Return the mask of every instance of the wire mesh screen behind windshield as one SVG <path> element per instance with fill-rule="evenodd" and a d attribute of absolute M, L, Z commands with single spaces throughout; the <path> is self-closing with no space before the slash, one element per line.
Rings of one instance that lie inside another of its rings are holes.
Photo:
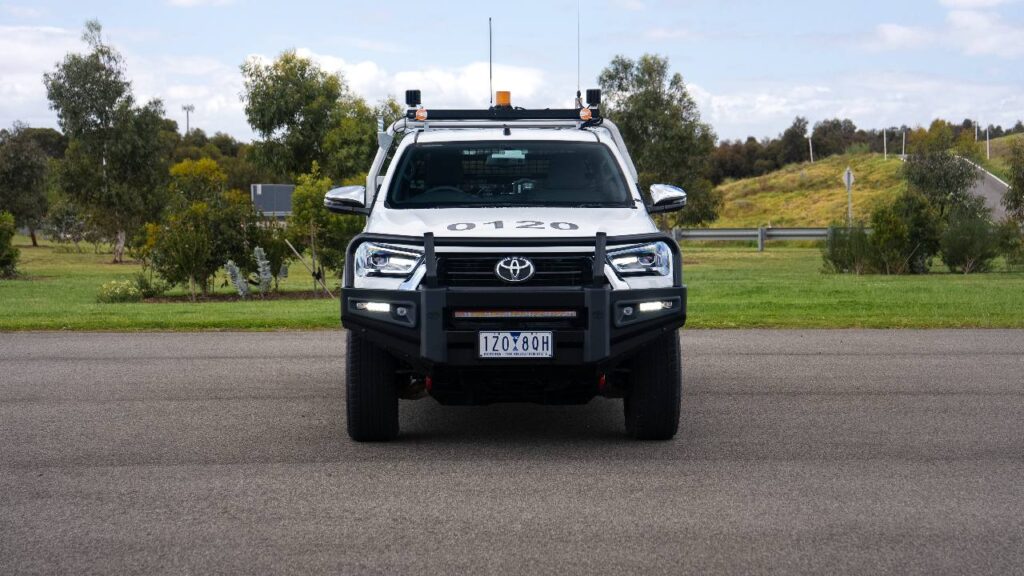
<path fill-rule="evenodd" d="M 392 208 L 415 208 L 497 206 L 550 206 L 625 207 L 631 205 L 629 192 L 622 174 L 612 155 L 605 146 L 597 143 L 575 142 L 463 142 L 436 144 L 418 144 L 408 148 L 400 161 L 390 188 L 388 206 Z"/>

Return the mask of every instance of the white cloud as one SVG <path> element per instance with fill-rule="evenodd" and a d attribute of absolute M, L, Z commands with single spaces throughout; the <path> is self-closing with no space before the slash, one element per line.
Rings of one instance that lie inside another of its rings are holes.
<path fill-rule="evenodd" d="M 651 40 L 685 40 L 697 38 L 699 36 L 684 28 L 656 27 L 646 31 L 645 36 Z"/>
<path fill-rule="evenodd" d="M 975 9 L 984 8 L 991 8 L 1011 3 L 1016 0 L 941 0 L 941 4 L 953 8 Z"/>
<path fill-rule="evenodd" d="M 394 54 L 403 53 L 407 51 L 404 47 L 390 41 L 353 37 L 348 37 L 344 39 L 345 43 L 357 48 L 368 51 L 390 54 Z"/>
<path fill-rule="evenodd" d="M 317 61 L 324 69 L 341 74 L 352 89 L 372 102 L 390 96 L 403 96 L 405 89 L 420 89 L 423 94 L 424 104 L 429 107 L 481 107 L 489 103 L 488 76 L 488 63 L 481 61 L 454 67 L 442 67 L 432 66 L 390 72 L 371 61 L 353 62 L 334 56 L 318 54 L 301 47 L 296 53 Z M 553 94 L 548 92 L 544 72 L 538 68 L 494 64 L 494 88 L 512 90 L 514 105 L 551 107 Z"/>
<path fill-rule="evenodd" d="M 0 26 L 0 54 L 4 55 L 0 60 L 0 100 L 3 104 L 0 117 L 5 125 L 17 119 L 33 124 L 53 124 L 53 115 L 49 112 L 42 77 L 43 73 L 51 71 L 56 63 L 61 60 L 68 51 L 80 48 L 78 34 L 61 28 L 40 26 Z"/>
<path fill-rule="evenodd" d="M 167 0 L 168 4 L 173 6 L 184 7 L 211 6 L 218 6 L 230 4 L 234 2 L 234 0 Z"/>
<path fill-rule="evenodd" d="M 926 29 L 895 24 L 881 24 L 876 27 L 873 37 L 865 43 L 865 48 L 874 51 L 887 51 L 919 48 L 932 43 L 934 39 L 934 35 Z"/>
<path fill-rule="evenodd" d="M 641 0 L 612 0 L 611 4 L 616 7 L 629 11 L 644 11 L 647 7 L 645 3 Z"/>
<path fill-rule="evenodd" d="M 997 8 L 1020 0 L 941 0 L 941 4 L 950 8 L 947 13 L 945 25 L 931 29 L 887 23 L 877 26 L 872 37 L 864 42 L 864 48 L 876 51 L 889 51 L 919 48 L 935 44 L 941 44 L 971 56 L 994 56 L 1011 59 L 1024 55 L 1024 25 L 1009 21 Z"/>
<path fill-rule="evenodd" d="M 23 5 L 9 4 L 5 3 L 5 4 L 0 5 L 0 9 L 3 13 L 16 18 L 31 19 L 41 18 L 45 13 L 41 8 Z"/>
<path fill-rule="evenodd" d="M 950 37 L 966 54 L 974 56 L 991 55 L 1006 58 L 1015 58 L 1024 55 L 1024 27 L 1008 24 L 997 13 L 968 10 L 953 10 L 948 15 L 947 20 L 950 30 Z"/>
<path fill-rule="evenodd" d="M 807 117 L 812 123 L 833 117 L 850 118 L 859 126 L 868 128 L 907 124 L 927 125 L 933 119 L 939 117 L 954 121 L 970 117 L 981 118 L 983 122 L 1010 126 L 1020 119 L 1024 106 L 1024 95 L 1013 84 L 996 84 L 952 82 L 948 78 L 891 73 L 878 73 L 833 78 L 819 84 L 795 85 L 759 82 L 755 85 L 741 86 L 727 92 L 713 93 L 696 85 L 689 86 L 706 120 L 712 124 L 721 138 L 744 138 L 749 135 L 762 136 L 773 135 L 789 125 L 797 115 Z"/>

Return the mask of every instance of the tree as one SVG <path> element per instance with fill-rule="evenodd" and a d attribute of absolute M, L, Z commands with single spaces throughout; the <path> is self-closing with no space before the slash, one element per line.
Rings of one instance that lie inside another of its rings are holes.
<path fill-rule="evenodd" d="M 10 278 L 15 276 L 17 272 L 16 268 L 19 257 L 19 250 L 13 246 L 13 238 L 16 232 L 15 218 L 8 212 L 0 211 L 0 278 Z"/>
<path fill-rule="evenodd" d="M 400 105 L 392 98 L 388 98 L 375 107 L 370 107 L 363 99 L 346 92 L 338 103 L 335 126 L 326 135 L 324 146 L 327 157 L 323 169 L 324 173 L 336 181 L 348 180 L 366 172 L 377 151 L 376 126 L 376 118 L 381 117 L 387 126 L 402 116 L 403 111 Z"/>
<path fill-rule="evenodd" d="M 289 219 L 288 231 L 292 241 L 298 249 L 308 248 L 313 256 L 313 267 L 319 275 L 322 267 L 330 268 L 340 274 L 344 262 L 345 252 L 350 240 L 363 228 L 364 220 L 361 216 L 332 214 L 323 208 L 323 197 L 332 186 L 331 180 L 320 173 L 318 168 L 315 164 L 313 172 L 299 176 L 292 198 L 292 213 Z"/>
<path fill-rule="evenodd" d="M 871 215 L 871 223 L 872 233 L 868 236 L 874 268 L 886 274 L 923 274 L 928 272 L 932 259 L 939 249 L 940 227 L 941 221 L 926 197 L 914 191 L 908 191 L 896 199 L 893 203 L 878 207 Z"/>
<path fill-rule="evenodd" d="M 83 39 L 91 49 L 85 54 L 69 54 L 44 79 L 51 108 L 57 112 L 59 123 L 70 141 L 61 172 L 62 185 L 72 200 L 83 207 L 101 232 L 115 238 L 114 262 L 123 262 L 127 231 L 155 218 L 163 206 L 169 153 L 163 134 L 164 123 L 162 102 L 154 100 L 141 107 L 135 105 L 120 53 L 103 41 L 101 25 L 96 21 L 86 23 Z"/>
<path fill-rule="evenodd" d="M 915 130 L 909 135 L 910 151 L 913 154 L 923 154 L 948 151 L 952 148 L 955 142 L 954 132 L 951 125 L 948 122 L 938 119 L 933 121 L 927 130 L 919 128 Z"/>
<path fill-rule="evenodd" d="M 924 195 L 938 210 L 940 216 L 944 216 L 951 207 L 965 205 L 971 198 L 971 190 L 981 177 L 980 171 L 972 164 L 946 150 L 928 150 L 926 147 L 926 151 L 912 155 L 908 158 L 904 167 L 904 175 L 910 188 Z"/>
<path fill-rule="evenodd" d="M 812 138 L 816 156 L 822 158 L 842 154 L 854 143 L 857 130 L 856 126 L 851 120 L 829 119 L 817 123 L 813 129 Z"/>
<path fill-rule="evenodd" d="M 1004 194 L 1002 202 L 1009 216 L 1024 228 L 1024 138 L 1018 138 L 1011 143 L 1010 153 L 1008 161 L 1009 171 L 1009 187 Z"/>
<path fill-rule="evenodd" d="M 802 162 L 810 159 L 809 145 L 807 139 L 808 123 L 807 119 L 798 116 L 790 127 L 785 130 L 780 139 L 778 162 L 780 166 L 788 164 Z"/>
<path fill-rule="evenodd" d="M 338 102 L 347 91 L 340 77 L 324 71 L 308 58 L 298 56 L 293 49 L 283 53 L 272 63 L 264 64 L 252 57 L 241 65 L 244 81 L 244 91 L 242 95 L 249 124 L 262 139 L 254 144 L 255 160 L 281 176 L 309 173 L 314 162 L 324 165 L 327 158 L 325 143 L 328 134 L 337 123 Z"/>
<path fill-rule="evenodd" d="M 205 293 L 209 280 L 221 265 L 214 257 L 214 247 L 213 228 L 210 221 L 210 207 L 205 203 L 199 202 L 191 205 L 180 213 L 172 214 L 162 227 L 148 229 L 157 236 L 150 241 L 153 245 L 151 260 L 153 269 L 166 281 L 172 284 L 181 284 L 187 286 L 192 301 L 200 290 Z"/>
<path fill-rule="evenodd" d="M 40 226 L 47 210 L 46 180 L 49 160 L 45 151 L 34 139 L 24 124 L 15 123 L 10 130 L 0 130 L 0 210 L 6 210 L 12 214 L 17 224 L 28 228 L 33 247 L 38 246 L 36 230 Z"/>
<path fill-rule="evenodd" d="M 604 114 L 616 122 L 637 166 L 641 189 L 646 191 L 651 184 L 662 182 L 681 186 L 688 192 L 688 207 L 676 215 L 673 224 L 700 224 L 716 220 L 721 202 L 720 195 L 714 190 L 709 179 L 710 161 L 716 138 L 710 126 L 702 122 L 696 103 L 690 95 L 680 73 L 670 74 L 668 59 L 654 55 L 644 55 L 635 61 L 618 55 L 600 74 L 599 82 L 604 94 Z"/>
<path fill-rule="evenodd" d="M 226 191 L 208 199 L 184 204 L 170 212 L 162 225 L 146 225 L 146 237 L 139 239 L 139 251 L 146 254 L 154 271 L 170 284 L 181 284 L 187 286 L 193 295 L 199 291 L 206 294 L 210 286 L 210 281 L 219 269 L 229 260 L 235 261 L 246 274 L 257 269 L 251 253 L 261 235 L 257 215 L 248 196 L 238 191 Z"/>
<path fill-rule="evenodd" d="M 174 165 L 170 168 L 170 189 L 175 198 L 190 203 L 200 201 L 209 201 L 224 191 L 227 181 L 227 177 L 215 160 L 208 158 L 202 158 L 198 160 L 187 159 Z"/>
<path fill-rule="evenodd" d="M 67 136 L 52 128 L 43 128 L 25 127 L 24 131 L 27 136 L 38 145 L 49 158 L 54 159 L 62 159 L 68 144 Z"/>
<path fill-rule="evenodd" d="M 980 163 L 982 159 L 982 154 L 981 143 L 975 140 L 973 131 L 964 130 L 960 132 L 959 136 L 955 140 L 954 151 L 957 156 L 968 159 L 976 163 Z"/>
<path fill-rule="evenodd" d="M 990 209 L 985 208 L 980 198 L 974 205 L 954 208 L 950 213 L 947 226 L 943 230 L 940 240 L 942 259 L 952 272 L 961 272 L 966 274 L 987 271 L 992 261 L 998 256 L 1004 243 L 1003 232 L 1000 227 L 992 222 Z"/>

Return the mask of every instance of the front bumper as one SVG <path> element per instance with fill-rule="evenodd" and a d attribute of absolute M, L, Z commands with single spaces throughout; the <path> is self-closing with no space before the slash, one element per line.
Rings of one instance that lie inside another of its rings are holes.
<path fill-rule="evenodd" d="M 341 291 L 342 321 L 347 329 L 359 332 L 369 340 L 383 347 L 421 371 L 428 372 L 439 366 L 472 367 L 573 366 L 612 366 L 664 332 L 677 330 L 685 324 L 687 292 L 685 285 L 671 288 L 615 291 L 607 287 L 592 287 L 522 291 L 508 288 L 421 288 L 415 291 L 400 291 L 346 288 Z M 550 330 L 554 336 L 554 357 L 542 359 L 483 359 L 478 356 L 478 332 L 483 330 Z M 577 315 L 571 320 L 532 319 L 500 320 L 459 320 L 453 313 L 458 310 L 573 310 Z M 639 313 L 639 303 L 653 301 L 672 301 L 671 308 Z M 386 312 L 381 306 L 367 306 L 368 303 L 388 304 Z M 634 312 L 629 315 L 623 313 L 628 307 Z"/>
<path fill-rule="evenodd" d="M 682 259 L 676 243 L 663 233 L 609 237 L 602 233 L 592 238 L 558 238 L 558 246 L 593 247 L 591 284 L 572 287 L 448 287 L 439 282 L 435 247 L 460 250 L 467 246 L 514 251 L 550 246 L 553 240 L 542 238 L 510 239 L 477 238 L 435 239 L 431 233 L 419 238 L 363 233 L 354 238 L 347 249 L 350 262 L 359 243 L 367 241 L 423 245 L 426 273 L 416 290 L 390 290 L 354 288 L 353 267 L 346 267 L 341 299 L 343 325 L 405 360 L 415 370 L 427 374 L 445 366 L 490 369 L 545 367 L 571 369 L 584 367 L 602 369 L 614 366 L 653 338 L 684 326 L 686 318 L 687 289 L 682 280 Z M 647 289 L 614 290 L 604 277 L 606 247 L 638 244 L 664 240 L 673 250 L 673 287 Z M 554 357 L 543 359 L 483 359 L 478 356 L 479 331 L 552 331 L 554 339 Z M 455 318 L 455 311 L 478 311 L 555 310 L 576 312 L 571 320 L 532 319 L 467 321 Z M 642 313 L 639 303 L 669 300 L 671 308 Z M 632 316 L 623 313 L 626 307 L 634 308 Z"/>

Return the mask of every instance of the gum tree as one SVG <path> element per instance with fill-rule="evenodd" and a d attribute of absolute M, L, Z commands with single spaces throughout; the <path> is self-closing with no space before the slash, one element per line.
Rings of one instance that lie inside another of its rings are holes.
<path fill-rule="evenodd" d="M 15 123 L 11 130 L 0 130 L 0 210 L 5 210 L 11 213 L 18 224 L 28 228 L 33 246 L 38 246 L 36 231 L 47 211 L 46 181 L 49 159 L 45 150 L 34 140 L 24 124 Z"/>
<path fill-rule="evenodd" d="M 57 113 L 60 126 L 70 141 L 60 173 L 62 187 L 71 199 L 89 213 L 90 219 L 106 235 L 114 239 L 114 262 L 123 262 L 127 232 L 155 218 L 163 207 L 166 190 L 168 147 L 161 134 L 164 124 L 164 107 L 158 99 L 141 106 L 136 105 L 120 53 L 104 41 L 100 22 L 88 21 L 82 37 L 89 49 L 86 53 L 70 53 L 43 77 L 50 105 Z"/>
<path fill-rule="evenodd" d="M 688 207 L 675 215 L 675 224 L 695 225 L 716 220 L 721 202 L 709 179 L 710 159 L 715 146 L 716 137 L 711 127 L 702 121 L 699 111 L 680 74 L 670 72 L 668 58 L 647 54 L 636 60 L 617 55 L 598 77 L 604 100 L 602 113 L 616 122 L 636 164 L 642 190 L 646 191 L 654 183 L 668 183 L 680 186 L 688 193 Z"/>

